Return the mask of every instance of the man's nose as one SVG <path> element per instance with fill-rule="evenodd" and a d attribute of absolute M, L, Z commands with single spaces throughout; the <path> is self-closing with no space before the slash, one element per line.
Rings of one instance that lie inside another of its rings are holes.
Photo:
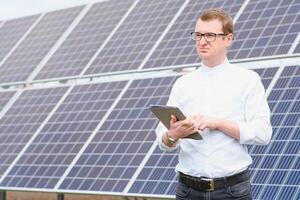
<path fill-rule="evenodd" d="M 207 42 L 204 37 L 203 35 L 201 38 L 201 39 L 196 41 L 196 42 L 198 45 L 202 45 L 207 44 Z"/>

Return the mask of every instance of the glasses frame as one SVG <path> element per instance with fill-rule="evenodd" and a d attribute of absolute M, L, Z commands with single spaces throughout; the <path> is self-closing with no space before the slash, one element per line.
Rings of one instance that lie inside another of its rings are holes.
<path fill-rule="evenodd" d="M 214 33 L 210 32 L 204 33 L 196 32 L 192 32 L 190 33 L 191 35 L 192 40 L 196 41 L 200 41 L 202 38 L 203 36 L 204 38 L 207 42 L 214 42 L 216 40 L 217 36 L 226 36 L 229 34 L 223 33 Z M 214 39 L 212 40 L 208 40 L 207 38 L 210 33 L 211 36 L 214 35 Z M 196 38 L 200 37 L 199 38 L 199 39 Z"/>

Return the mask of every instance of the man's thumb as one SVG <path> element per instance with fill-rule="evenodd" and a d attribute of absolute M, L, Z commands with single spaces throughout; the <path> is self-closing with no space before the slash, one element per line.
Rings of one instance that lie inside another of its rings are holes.
<path fill-rule="evenodd" d="M 171 115 L 171 120 L 170 121 L 171 123 L 175 123 L 177 120 L 177 118 L 173 115 Z"/>

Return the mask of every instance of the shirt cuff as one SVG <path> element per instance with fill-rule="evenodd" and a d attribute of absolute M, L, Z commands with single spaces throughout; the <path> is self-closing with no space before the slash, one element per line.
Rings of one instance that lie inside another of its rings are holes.
<path fill-rule="evenodd" d="M 252 131 L 249 131 L 249 128 L 247 122 L 237 122 L 240 130 L 240 144 L 251 144 L 253 143 L 253 139 L 256 137 L 254 136 Z"/>
<path fill-rule="evenodd" d="M 175 150 L 176 149 L 177 149 L 179 141 L 178 140 L 175 144 L 175 146 L 171 147 L 168 146 L 163 143 L 163 135 L 166 133 L 161 133 L 157 136 L 157 140 L 156 141 L 159 147 L 162 151 L 165 151 L 170 152 Z"/>

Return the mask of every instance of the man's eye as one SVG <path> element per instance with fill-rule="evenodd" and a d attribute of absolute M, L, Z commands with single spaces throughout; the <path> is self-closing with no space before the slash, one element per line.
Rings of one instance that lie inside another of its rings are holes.
<path fill-rule="evenodd" d="M 205 36 L 208 37 L 214 37 L 214 34 L 212 33 L 206 33 Z"/>

